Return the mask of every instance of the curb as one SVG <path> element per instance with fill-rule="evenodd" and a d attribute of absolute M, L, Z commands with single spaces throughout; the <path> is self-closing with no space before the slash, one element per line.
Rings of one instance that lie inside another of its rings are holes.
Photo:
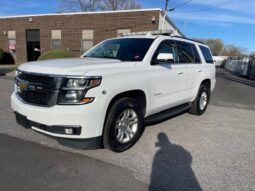
<path fill-rule="evenodd" d="M 238 83 L 240 83 L 248 86 L 255 87 L 255 83 L 252 83 L 245 80 L 242 80 L 237 78 L 224 75 L 220 74 L 216 74 L 217 77 L 225 78 L 226 79 L 237 82 Z"/>

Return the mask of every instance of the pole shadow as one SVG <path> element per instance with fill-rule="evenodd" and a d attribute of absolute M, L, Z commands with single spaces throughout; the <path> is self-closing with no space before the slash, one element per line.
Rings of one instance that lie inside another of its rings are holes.
<path fill-rule="evenodd" d="M 155 146 L 161 148 L 157 152 L 154 157 L 151 175 L 151 179 L 150 184 L 149 191 L 163 190 L 178 191 L 200 191 L 202 190 L 197 179 L 196 178 L 194 173 L 191 167 L 192 161 L 192 157 L 190 153 L 181 146 L 179 145 L 172 144 L 165 133 L 158 133 L 158 141 Z"/>

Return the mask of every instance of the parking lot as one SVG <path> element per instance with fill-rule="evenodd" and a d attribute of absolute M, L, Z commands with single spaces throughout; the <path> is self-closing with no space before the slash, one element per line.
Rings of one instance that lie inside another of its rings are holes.
<path fill-rule="evenodd" d="M 90 164 L 97 166 L 101 162 L 110 165 L 119 170 L 119 173 L 125 171 L 135 179 L 130 180 L 130 185 L 139 184 L 143 184 L 134 188 L 138 190 L 148 189 L 150 184 L 155 188 L 161 188 L 167 190 L 255 190 L 255 97 L 255 87 L 250 84 L 243 83 L 230 73 L 220 70 L 221 75 L 217 77 L 217 85 L 211 99 L 211 103 L 206 113 L 202 116 L 193 116 L 187 113 L 182 114 L 155 125 L 147 126 L 142 137 L 134 147 L 123 153 L 117 154 L 103 149 L 87 151 L 83 150 L 77 150 L 60 145 L 55 140 L 30 130 L 25 130 L 16 124 L 13 113 L 10 107 L 10 96 L 13 89 L 14 81 L 12 77 L 0 77 L 0 134 L 6 134 L 23 140 L 32 142 L 64 152 L 69 152 L 79 154 L 79 157 L 89 157 L 93 159 L 97 159 L 99 162 Z M 26 176 L 26 172 L 21 172 L 28 183 L 33 181 L 31 176 Z M 98 172 L 95 167 L 99 180 L 103 172 Z M 3 157 L 0 157 L 0 166 L 3 160 L 9 160 Z M 8 166 L 0 167 L 8 172 Z M 117 185 L 116 183 L 116 190 L 124 190 Z M 0 156 L 5 155 L 3 151 L 0 148 Z M 114 172 L 109 172 L 110 177 L 114 177 Z M 48 172 L 46 166 L 46 170 L 41 172 L 47 174 Z M 52 158 L 47 157 L 47 160 L 55 160 Z M 71 162 L 68 167 L 72 168 L 71 164 L 76 164 Z M 79 167 L 85 171 L 86 167 Z M 15 153 L 12 155 L 7 155 L 15 157 Z M 60 165 L 55 168 L 62 168 Z M 22 157 L 22 155 L 17 155 L 17 157 Z M 107 167 L 105 172 L 111 167 Z M 1 140 L 0 144 L 4 144 Z"/>

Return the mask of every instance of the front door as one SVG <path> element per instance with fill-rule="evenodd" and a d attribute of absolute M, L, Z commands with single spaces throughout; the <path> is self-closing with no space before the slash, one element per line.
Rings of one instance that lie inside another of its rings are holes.
<path fill-rule="evenodd" d="M 40 30 L 34 29 L 32 30 L 28 30 L 26 31 L 27 43 L 27 61 L 36 61 L 39 57 L 41 53 L 40 40 Z"/>
<path fill-rule="evenodd" d="M 176 47 L 174 41 L 167 40 L 161 43 L 154 56 L 153 55 L 153 59 L 155 59 L 159 53 L 172 53 L 174 56 L 174 63 L 160 63 L 156 65 L 151 66 L 149 74 L 149 80 L 151 96 L 151 114 L 156 113 L 175 106 L 182 104 L 184 100 L 183 94 L 186 77 L 186 69 L 184 65 L 178 65 L 178 59 Z"/>

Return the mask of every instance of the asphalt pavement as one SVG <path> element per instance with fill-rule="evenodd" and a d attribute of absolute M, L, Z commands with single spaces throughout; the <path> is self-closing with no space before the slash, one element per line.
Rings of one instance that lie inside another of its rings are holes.
<path fill-rule="evenodd" d="M 185 113 L 153 126 L 147 126 L 143 135 L 137 144 L 126 152 L 117 154 L 103 149 L 89 151 L 72 149 L 58 144 L 55 140 L 30 130 L 25 130 L 16 124 L 10 106 L 10 95 L 13 90 L 14 83 L 12 78 L 0 78 L 0 134 L 0 150 L 0 185 L 3 190 L 39 190 L 42 186 L 42 190 L 105 190 L 121 190 L 130 189 L 149 190 L 153 190 L 161 188 L 167 190 L 245 190 L 250 191 L 255 190 L 255 110 L 255 88 L 240 82 L 229 79 L 229 75 L 227 71 L 225 76 L 217 77 L 217 84 L 211 98 L 211 102 L 206 113 L 202 116 L 195 116 Z M 89 182 L 85 180 L 83 185 L 81 181 L 90 177 Z M 79 178 L 73 182 L 70 180 L 75 177 Z M 6 134 L 18 138 L 16 139 L 6 136 Z M 113 186 L 116 181 L 121 182 Z M 93 181 L 94 178 L 102 181 Z M 77 170 L 80 174 L 76 176 Z M 126 187 L 121 185 L 130 185 Z"/>
<path fill-rule="evenodd" d="M 58 191 L 66 191 L 105 190 L 127 190 L 125 191 L 134 190 L 144 190 L 148 189 L 148 185 L 137 180 L 133 177 L 131 173 L 124 169 L 110 164 L 81 155 L 49 148 L 37 144 L 0 134 L 0 170 L 1 174 L 0 179 L 0 190 L 7 191 L 12 191 L 16 190 L 21 191 L 47 191 L 51 190 Z"/>

